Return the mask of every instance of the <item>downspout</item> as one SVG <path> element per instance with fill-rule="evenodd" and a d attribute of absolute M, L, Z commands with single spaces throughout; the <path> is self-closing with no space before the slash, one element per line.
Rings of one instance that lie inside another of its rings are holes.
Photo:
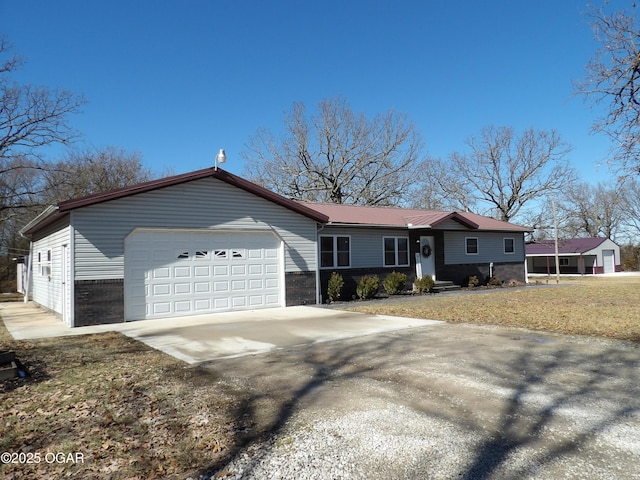
<path fill-rule="evenodd" d="M 27 263 L 26 267 L 27 271 L 26 278 L 26 283 L 24 287 L 24 297 L 23 299 L 24 303 L 28 303 L 29 299 L 30 289 L 32 265 L 33 251 L 33 243 L 34 242 L 30 241 L 29 253 L 27 257 Z"/>
<path fill-rule="evenodd" d="M 67 293 L 69 297 L 69 311 L 68 313 L 71 327 L 76 327 L 75 316 L 75 229 L 73 226 L 73 216 L 74 212 L 72 211 L 69 218 L 69 232 L 68 255 L 68 274 L 69 278 L 68 280 L 69 284 L 67 288 Z"/>
<path fill-rule="evenodd" d="M 316 235 L 315 249 L 316 267 L 316 301 L 320 306 L 323 302 L 321 290 L 320 272 L 320 268 L 319 245 L 320 245 L 319 238 L 319 233 L 325 228 L 325 224 L 317 224 Z"/>

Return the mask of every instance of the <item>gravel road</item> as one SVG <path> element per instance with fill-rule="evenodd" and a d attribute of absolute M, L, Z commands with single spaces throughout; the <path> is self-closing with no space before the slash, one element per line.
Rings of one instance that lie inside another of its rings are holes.
<path fill-rule="evenodd" d="M 207 366 L 219 373 L 220 382 L 241 399 L 244 416 L 238 427 L 238 443 L 225 463 L 199 478 L 232 480 L 327 479 L 640 479 L 640 346 L 632 343 L 492 327 L 445 324 L 341 341 L 287 349 L 266 354 L 214 362 Z"/>

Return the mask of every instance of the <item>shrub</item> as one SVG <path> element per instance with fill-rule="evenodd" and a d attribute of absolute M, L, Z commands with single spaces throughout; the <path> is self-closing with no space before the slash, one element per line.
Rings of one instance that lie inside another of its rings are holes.
<path fill-rule="evenodd" d="M 395 295 L 401 292 L 405 287 L 407 277 L 406 274 L 401 273 L 393 271 L 386 277 L 383 283 L 383 286 L 386 292 L 390 295 Z"/>
<path fill-rule="evenodd" d="M 374 297 L 378 293 L 379 287 L 379 280 L 377 276 L 368 276 L 364 275 L 361 279 L 358 284 L 356 291 L 357 295 L 362 299 L 369 299 Z"/>
<path fill-rule="evenodd" d="M 344 281 L 342 276 L 335 272 L 333 272 L 328 282 L 327 295 L 329 302 L 333 302 L 339 299 L 341 296 L 342 289 L 344 285 Z"/>
<path fill-rule="evenodd" d="M 417 278 L 414 282 L 415 287 L 418 292 L 422 293 L 426 293 L 430 291 L 433 287 L 435 283 L 431 276 L 426 275 L 420 278 Z"/>
<path fill-rule="evenodd" d="M 468 278 L 467 285 L 472 288 L 476 287 L 480 285 L 480 281 L 477 276 L 469 276 Z"/>
<path fill-rule="evenodd" d="M 491 276 L 487 281 L 487 285 L 494 286 L 501 286 L 503 282 L 498 278 L 494 276 Z"/>

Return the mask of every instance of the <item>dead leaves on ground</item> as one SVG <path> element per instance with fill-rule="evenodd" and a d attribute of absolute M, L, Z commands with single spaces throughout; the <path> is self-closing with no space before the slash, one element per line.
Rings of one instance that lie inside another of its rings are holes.
<path fill-rule="evenodd" d="M 183 363 L 118 334 L 106 334 L 87 337 L 41 340 L 12 344 L 10 348 L 25 347 L 19 354 L 26 365 L 41 363 L 36 374 L 0 391 L 0 452 L 38 452 L 42 460 L 47 453 L 80 453 L 84 462 L 52 462 L 0 464 L 0 475 L 9 478 L 95 478 L 124 479 L 183 478 L 187 472 L 194 472 L 213 463 L 224 454 L 233 440 L 232 402 L 228 394 L 220 390 L 213 376 L 207 381 L 208 372 L 186 367 Z M 3 344 L 9 341 L 6 334 L 0 336 Z"/>

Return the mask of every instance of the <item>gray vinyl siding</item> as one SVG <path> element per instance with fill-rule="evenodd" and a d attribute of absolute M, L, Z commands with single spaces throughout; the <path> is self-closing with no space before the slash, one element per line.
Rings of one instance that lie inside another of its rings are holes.
<path fill-rule="evenodd" d="M 47 227 L 33 243 L 32 248 L 32 297 L 34 302 L 61 315 L 63 314 L 62 275 L 63 270 L 62 265 L 62 245 L 70 245 L 70 229 L 67 217 Z M 42 266 L 49 266 L 51 275 L 42 275 Z M 47 263 L 47 251 L 51 251 L 51 261 Z M 40 254 L 40 262 L 38 262 L 38 254 Z"/>
<path fill-rule="evenodd" d="M 467 230 L 465 231 L 448 231 L 444 232 L 444 244 L 445 264 L 449 265 L 454 264 L 463 264 L 515 262 L 524 262 L 525 258 L 524 243 L 524 238 L 522 232 L 482 232 Z M 466 255 L 466 238 L 468 237 L 478 238 L 478 254 L 474 255 Z M 504 238 L 514 238 L 514 253 L 508 254 L 504 254 Z"/>
<path fill-rule="evenodd" d="M 588 254 L 595 254 L 597 257 L 597 266 L 602 267 L 604 264 L 603 251 L 608 250 L 614 250 L 614 265 L 620 265 L 620 247 L 616 243 L 609 239 L 607 239 L 595 249 L 585 253 Z"/>
<path fill-rule="evenodd" d="M 285 272 L 314 271 L 316 267 L 316 250 L 315 245 L 316 223 L 308 218 L 247 192 L 212 178 L 207 178 L 185 183 L 73 210 L 72 220 L 75 236 L 75 280 L 116 279 L 124 277 L 124 239 L 136 228 L 193 229 L 208 229 L 232 231 L 249 230 L 264 230 L 276 233 L 284 242 Z"/>
<path fill-rule="evenodd" d="M 409 232 L 405 229 L 354 228 L 346 227 L 332 227 L 328 226 L 318 232 L 318 236 L 330 235 L 349 236 L 351 239 L 350 245 L 351 253 L 351 264 L 349 268 L 364 268 L 383 267 L 384 260 L 383 237 L 409 237 Z"/>

